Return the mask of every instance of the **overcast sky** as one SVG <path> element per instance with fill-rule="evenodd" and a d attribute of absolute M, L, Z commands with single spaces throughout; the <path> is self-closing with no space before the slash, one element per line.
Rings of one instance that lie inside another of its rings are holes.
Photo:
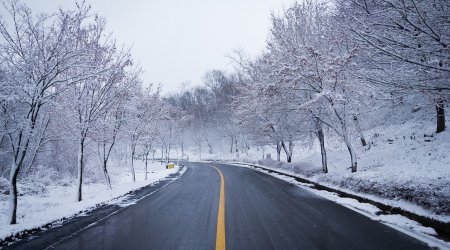
<path fill-rule="evenodd" d="M 164 93 L 177 91 L 184 83 L 189 82 L 191 86 L 201 83 L 203 75 L 207 70 L 216 69 L 232 70 L 232 66 L 230 61 L 226 56 L 231 54 L 234 49 L 241 49 L 251 56 L 259 54 L 264 48 L 270 25 L 270 12 L 280 12 L 284 7 L 288 7 L 294 0 L 138 0 L 128 1 L 90 0 L 92 7 L 101 15 L 106 17 L 108 30 L 113 32 L 118 42 L 128 45 L 132 45 L 134 57 L 145 71 L 143 78 L 144 82 L 162 83 Z M 73 7 L 73 1 L 67 0 L 23 0 L 35 11 L 43 11 L 54 12 L 59 6 L 66 7 Z"/>

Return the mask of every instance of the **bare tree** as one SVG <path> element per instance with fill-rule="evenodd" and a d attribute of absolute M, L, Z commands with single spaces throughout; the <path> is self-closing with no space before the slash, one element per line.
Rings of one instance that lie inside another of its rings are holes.
<path fill-rule="evenodd" d="M 83 55 L 86 65 L 82 69 L 88 76 L 82 81 L 72 84 L 65 101 L 68 109 L 72 109 L 76 115 L 77 125 L 76 123 L 75 133 L 78 143 L 78 172 L 77 201 L 82 201 L 82 193 L 83 175 L 85 162 L 85 148 L 88 142 L 90 133 L 95 132 L 95 128 L 101 120 L 117 103 L 121 101 L 119 97 L 125 93 L 132 86 L 136 84 L 140 71 L 135 71 L 127 70 L 132 64 L 131 58 L 127 49 L 117 50 L 114 41 L 103 40 L 105 33 L 105 20 L 101 18 L 97 17 L 87 28 L 80 31 L 83 35 L 79 45 L 84 51 Z"/>
<path fill-rule="evenodd" d="M 108 162 L 110 158 L 112 150 L 116 144 L 117 138 L 124 121 L 123 118 L 123 109 L 119 107 L 120 108 L 115 108 L 110 111 L 106 113 L 100 118 L 99 123 L 93 136 L 93 140 L 97 141 L 97 149 L 103 172 L 105 177 L 105 181 L 109 189 L 112 189 L 111 181 L 108 172 Z"/>
<path fill-rule="evenodd" d="M 5 79 L 2 85 L 2 92 L 6 92 L 10 95 L 2 104 L 8 118 L 6 135 L 8 139 L 12 156 L 12 164 L 10 172 L 10 224 L 17 224 L 17 178 L 24 164 L 32 162 L 35 157 L 36 148 L 32 149 L 33 145 L 38 148 L 42 143 L 42 139 L 48 126 L 48 118 L 42 115 L 42 111 L 48 103 L 65 90 L 68 85 L 76 83 L 83 77 L 79 74 L 72 74 L 68 72 L 80 65 L 80 51 L 74 41 L 81 24 L 86 18 L 88 9 L 83 6 L 79 6 L 78 10 L 74 12 L 61 11 L 56 15 L 51 16 L 43 14 L 35 17 L 27 7 L 15 1 L 3 1 L 2 4 L 5 10 L 6 18 L 10 18 L 12 26 L 7 25 L 5 20 L 0 20 L 0 36 L 2 40 L 0 47 L 1 66 L 5 73 Z"/>
<path fill-rule="evenodd" d="M 151 125 L 153 121 L 160 119 L 161 114 L 162 104 L 160 100 L 160 91 L 158 87 L 153 93 L 151 86 L 141 92 L 137 92 L 133 97 L 131 101 L 127 106 L 126 115 L 126 126 L 123 127 L 130 140 L 131 158 L 131 163 L 130 167 L 133 181 L 137 180 L 136 179 L 135 174 L 134 161 L 136 154 L 138 146 L 143 136 L 148 133 L 149 125 Z"/>

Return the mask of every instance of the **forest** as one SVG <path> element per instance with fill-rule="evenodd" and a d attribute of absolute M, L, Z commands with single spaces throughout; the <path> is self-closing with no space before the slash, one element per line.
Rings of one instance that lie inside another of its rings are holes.
<path fill-rule="evenodd" d="M 21 195 L 45 192 L 26 187 L 45 181 L 58 185 L 60 179 L 69 179 L 75 203 L 83 200 L 83 188 L 86 183 L 103 183 L 106 190 L 115 188 L 110 176 L 111 168 L 127 174 L 132 181 L 136 180 L 136 162 L 164 161 L 181 160 L 269 160 L 293 163 L 308 152 L 317 150 L 321 158 L 312 171 L 325 175 L 330 171 L 329 151 L 338 148 L 345 161 L 344 171 L 350 173 L 360 172 L 360 155 L 374 152 L 380 133 L 388 129 L 394 130 L 384 142 L 391 145 L 398 139 L 415 141 L 420 135 L 440 150 L 449 150 L 438 136 L 444 135 L 448 139 L 445 110 L 450 96 L 450 0 L 419 1 L 413 0 L 364 0 L 302 1 L 287 7 L 283 12 L 271 14 L 271 25 L 264 52 L 254 58 L 239 50 L 231 51 L 229 58 L 235 67 L 233 71 L 218 69 L 205 72 L 202 83 L 175 93 L 161 94 L 162 85 L 142 81 L 143 65 L 135 64 L 130 46 L 117 44 L 113 33 L 106 29 L 107 20 L 85 3 L 76 3 L 72 9 L 61 9 L 56 13 L 33 13 L 22 1 L 4 0 L 0 8 L 4 8 L 0 23 L 0 190 L 2 200 L 8 198 L 8 224 L 18 224 Z M 415 127 L 395 137 L 395 132 L 406 130 L 401 125 L 420 121 L 419 128 Z M 435 212 L 445 214 L 450 211 L 450 205 L 441 203 Z M 446 154 L 437 158 L 445 166 Z M 145 169 L 143 179 L 152 174 Z"/>

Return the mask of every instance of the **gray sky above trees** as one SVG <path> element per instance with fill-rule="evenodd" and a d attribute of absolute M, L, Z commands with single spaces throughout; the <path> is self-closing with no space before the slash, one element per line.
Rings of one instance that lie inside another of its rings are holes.
<path fill-rule="evenodd" d="M 90 0 L 92 7 L 101 15 L 106 17 L 108 30 L 113 32 L 119 43 L 123 43 L 133 46 L 133 55 L 145 71 L 143 78 L 144 82 L 162 83 L 164 93 L 175 91 L 187 83 L 191 86 L 200 83 L 205 71 L 212 69 L 232 69 L 231 62 L 226 56 L 231 54 L 233 50 L 240 49 L 250 56 L 254 56 L 260 53 L 264 48 L 270 22 L 270 15 L 272 11 L 278 12 L 295 0 L 157 0 L 111 1 L 107 0 Z M 74 2 L 69 0 L 48 0 L 44 1 L 22 0 L 35 11 L 41 11 L 54 12 L 59 6 L 70 7 L 74 6 Z"/>

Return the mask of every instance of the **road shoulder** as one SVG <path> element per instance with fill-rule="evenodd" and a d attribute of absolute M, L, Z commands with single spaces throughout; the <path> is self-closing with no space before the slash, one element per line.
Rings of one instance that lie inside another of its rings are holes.
<path fill-rule="evenodd" d="M 13 234 L 13 235 L 6 237 L 0 241 L 0 248 L 7 247 L 12 247 L 20 249 L 27 249 L 27 243 L 33 240 L 33 248 L 37 248 L 41 249 L 47 247 L 48 242 L 56 242 L 76 233 L 117 212 L 156 192 L 180 178 L 186 171 L 187 167 L 180 167 L 178 171 L 148 185 L 129 191 L 125 194 L 107 201 L 96 204 L 69 217 L 63 217 L 38 227 L 24 230 Z"/>

